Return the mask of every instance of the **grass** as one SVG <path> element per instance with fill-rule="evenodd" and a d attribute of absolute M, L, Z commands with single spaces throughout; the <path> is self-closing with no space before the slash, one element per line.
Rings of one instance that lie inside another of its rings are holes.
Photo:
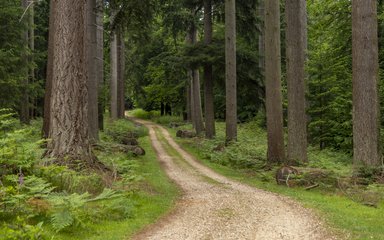
<path fill-rule="evenodd" d="M 94 198 L 104 190 L 105 182 L 96 172 L 85 170 L 78 172 L 58 165 L 41 166 L 46 159 L 40 159 L 44 151 L 40 140 L 41 121 L 35 121 L 29 126 L 20 126 L 16 120 L 5 130 L 1 130 L 0 153 L 0 207 L 5 210 L 0 212 L 0 239 L 104 239 L 127 239 L 171 210 L 179 194 L 179 189 L 167 178 L 158 161 L 149 139 L 147 129 L 126 120 L 116 121 L 112 124 L 106 120 L 105 132 L 101 134 L 101 140 L 98 146 L 94 151 L 99 160 L 116 169 L 119 173 L 120 179 L 113 184 L 112 188 L 119 193 L 116 198 L 101 201 L 78 206 L 71 210 L 71 216 L 80 216 L 78 221 L 57 233 L 53 228 L 52 215 L 61 211 L 48 202 L 51 196 L 60 194 L 64 197 L 74 196 L 74 193 L 83 194 L 88 191 Z M 128 132 L 132 132 L 139 137 L 140 146 L 145 149 L 146 155 L 137 157 L 112 149 L 121 136 L 125 136 Z M 35 179 L 30 189 L 27 184 L 28 179 Z M 16 175 L 19 171 L 23 172 L 23 180 Z M 81 202 L 72 197 L 68 202 Z M 44 238 L 37 237 L 38 234 L 43 234 Z M 0 129 L 4 121 L 0 120 Z"/>
<path fill-rule="evenodd" d="M 244 183 L 269 191 L 288 196 L 300 202 L 305 206 L 313 209 L 321 218 L 325 219 L 329 226 L 337 235 L 351 239 L 384 239 L 384 202 L 380 203 L 377 208 L 368 207 L 353 201 L 335 190 L 323 189 L 313 189 L 309 191 L 299 188 L 289 188 L 276 185 L 274 181 L 273 171 L 261 171 L 258 167 L 265 163 L 266 147 L 266 140 L 265 132 L 253 123 L 242 125 L 239 126 L 239 142 L 226 148 L 221 152 L 216 152 L 212 151 L 213 148 L 224 141 L 224 123 L 217 123 L 217 138 L 214 140 L 192 139 L 194 140 L 182 139 L 174 139 L 186 150 L 200 160 L 204 164 L 221 174 Z M 350 174 L 352 168 L 351 163 L 351 157 L 346 154 L 328 150 L 324 151 L 320 151 L 315 148 L 309 148 L 309 153 L 310 167 L 329 169 L 333 170 L 340 176 Z M 174 137 L 176 129 L 169 129 Z"/>
<path fill-rule="evenodd" d="M 169 211 L 170 211 L 175 201 L 179 195 L 178 189 L 166 176 L 157 160 L 156 155 L 150 143 L 149 136 L 140 138 L 140 144 L 146 151 L 146 155 L 136 160 L 138 164 L 134 174 L 140 174 L 143 178 L 138 185 L 138 190 L 133 193 L 130 200 L 131 202 L 126 204 L 135 204 L 134 212 L 131 218 L 121 221 L 107 221 L 93 225 L 86 229 L 81 229 L 68 233 L 60 233 L 55 235 L 55 239 L 75 239 L 105 240 L 128 239 L 134 234 L 142 229 L 146 226 L 153 223 Z"/>

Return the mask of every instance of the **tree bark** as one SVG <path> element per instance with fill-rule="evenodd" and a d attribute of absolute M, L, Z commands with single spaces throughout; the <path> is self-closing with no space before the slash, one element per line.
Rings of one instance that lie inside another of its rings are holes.
<path fill-rule="evenodd" d="M 30 61 L 32 63 L 34 63 L 35 40 L 35 32 L 34 13 L 34 4 L 33 2 L 30 6 L 29 11 L 29 47 L 31 52 Z M 30 104 L 29 109 L 29 119 L 33 119 L 36 105 L 35 104 L 35 96 L 28 96 L 30 97 L 29 104 Z M 35 68 L 34 64 L 31 64 L 31 67 L 29 75 L 29 82 L 33 84 L 35 81 Z"/>
<path fill-rule="evenodd" d="M 226 141 L 228 142 L 237 141 L 237 93 L 236 58 L 236 15 L 235 0 L 225 0 L 225 48 L 226 70 Z"/>
<path fill-rule="evenodd" d="M 207 63 L 204 67 L 204 88 L 205 92 L 204 96 L 205 104 L 204 103 L 205 111 L 205 134 L 206 138 L 211 139 L 215 136 L 215 130 L 214 107 L 214 97 L 213 86 L 212 65 Z M 212 41 L 212 4 L 211 0 L 204 0 L 204 42 L 206 46 L 210 45 Z"/>
<path fill-rule="evenodd" d="M 48 156 L 54 159 L 60 164 L 79 167 L 82 165 L 92 165 L 94 158 L 91 152 L 90 148 L 88 129 L 88 98 L 87 81 L 88 77 L 87 66 L 86 29 L 86 0 L 53 0 L 55 6 L 54 27 L 54 36 L 55 42 L 54 46 L 53 73 L 51 108 L 51 124 L 49 136 L 51 140 L 48 145 Z"/>
<path fill-rule="evenodd" d="M 21 123 L 28 124 L 29 124 L 30 120 L 29 109 L 29 97 L 28 90 L 30 73 L 29 72 L 30 69 L 27 66 L 25 72 L 24 76 L 22 90 L 22 94 L 20 104 L 20 119 Z M 28 30 L 29 30 L 28 24 L 27 23 L 24 31 L 22 35 L 24 43 L 25 48 L 28 48 L 29 42 Z M 21 4 L 23 9 L 26 10 L 28 6 L 29 5 L 27 0 L 22 0 Z M 25 65 L 28 66 L 28 62 L 29 62 L 27 54 L 23 54 L 23 60 Z M 28 13 L 27 17 L 30 14 Z"/>
<path fill-rule="evenodd" d="M 98 126 L 98 92 L 99 90 L 97 74 L 97 39 L 96 16 L 96 0 L 86 0 L 87 22 L 86 29 L 87 43 L 85 47 L 87 48 L 87 57 L 88 79 L 87 83 L 88 91 L 88 117 L 89 135 L 92 140 L 96 141 L 99 139 L 98 134 L 99 127 Z"/>
<path fill-rule="evenodd" d="M 104 111 L 103 98 L 102 93 L 104 82 L 104 26 L 103 22 L 104 18 L 104 0 L 96 0 L 97 4 L 97 17 L 96 19 L 97 31 L 97 79 L 99 88 L 98 91 L 99 91 L 98 98 L 98 124 L 99 130 L 103 130 L 104 128 L 103 115 Z"/>
<path fill-rule="evenodd" d="M 283 132 L 282 94 L 281 91 L 281 64 L 280 41 L 280 15 L 279 0 L 269 0 L 265 2 L 265 70 L 266 104 L 267 124 L 268 146 L 267 158 L 270 163 L 279 163 L 285 160 Z"/>
<path fill-rule="evenodd" d="M 194 124 L 196 132 L 197 135 L 201 134 L 204 129 L 201 100 L 200 81 L 200 74 L 198 69 L 193 69 L 192 72 L 192 89 L 193 87 L 192 94 L 192 104 L 194 120 L 195 124 Z M 195 25 L 194 24 L 191 28 L 192 43 L 195 44 L 197 43 L 197 29 Z"/>
<path fill-rule="evenodd" d="M 259 29 L 260 30 L 259 35 L 258 44 L 259 64 L 259 68 L 262 79 L 264 79 L 265 71 L 265 26 L 264 28 L 265 20 L 265 0 L 259 0 L 259 2 L 258 13 L 257 13 L 260 20 L 260 24 Z"/>
<path fill-rule="evenodd" d="M 377 8 L 376 0 L 368 0 L 362 1 L 352 0 L 352 46 L 353 68 L 353 135 L 354 165 L 377 166 L 382 164 L 379 149 L 379 110 L 378 87 L 378 61 Z"/>
<path fill-rule="evenodd" d="M 117 55 L 118 59 L 118 82 L 117 91 L 118 91 L 117 95 L 118 99 L 117 101 L 118 107 L 117 105 L 118 111 L 118 118 L 124 118 L 125 116 L 125 49 L 124 30 L 120 28 L 117 34 L 118 40 L 118 51 Z"/>
<path fill-rule="evenodd" d="M 50 126 L 51 116 L 50 118 L 51 104 L 51 99 L 53 76 L 53 72 L 54 50 L 54 34 L 55 30 L 54 25 L 55 9 L 56 9 L 55 5 L 55 1 L 50 1 L 49 25 L 48 54 L 46 80 L 45 88 L 44 105 L 43 131 L 43 135 L 44 139 L 49 137 Z"/>
<path fill-rule="evenodd" d="M 115 121 L 118 117 L 118 95 L 117 97 L 118 91 L 118 62 L 117 41 L 117 35 L 115 31 L 112 32 L 111 41 L 110 51 L 111 57 L 111 64 L 110 62 L 111 68 L 110 93 L 111 97 L 110 109 L 111 119 Z"/>
<path fill-rule="evenodd" d="M 302 163 L 308 161 L 307 156 L 307 127 L 306 104 L 305 93 L 306 89 L 305 76 L 305 68 L 307 44 L 307 21 L 306 0 L 286 0 L 285 10 L 286 20 L 286 50 L 287 72 L 288 98 L 288 144 L 287 153 L 288 161 L 293 163 L 298 162 Z"/>
<path fill-rule="evenodd" d="M 187 115 L 186 119 L 188 122 L 192 122 L 192 115 L 191 98 L 191 74 L 189 70 L 188 71 L 188 80 L 186 86 L 186 117 Z"/>

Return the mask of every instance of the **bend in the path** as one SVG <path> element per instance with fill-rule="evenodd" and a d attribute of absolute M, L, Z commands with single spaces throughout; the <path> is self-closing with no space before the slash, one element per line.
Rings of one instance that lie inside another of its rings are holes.
<path fill-rule="evenodd" d="M 184 150 L 174 141 L 165 128 L 146 121 L 136 120 L 148 127 L 151 140 L 158 157 L 169 177 L 182 188 L 184 194 L 173 214 L 156 224 L 150 229 L 137 235 L 135 239 L 230 239 L 334 239 L 323 226 L 321 222 L 308 210 L 288 198 L 260 190 L 229 179 L 215 172 L 198 162 L 194 157 Z M 174 148 L 183 159 L 174 159 L 180 156 L 170 155 L 166 150 L 169 146 Z M 178 161 L 185 161 L 188 165 L 178 163 Z M 157 134 L 163 136 L 160 141 Z"/>

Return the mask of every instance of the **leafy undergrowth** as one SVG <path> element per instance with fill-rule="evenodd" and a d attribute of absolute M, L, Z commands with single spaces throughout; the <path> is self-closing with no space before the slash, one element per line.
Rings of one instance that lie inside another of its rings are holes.
<path fill-rule="evenodd" d="M 41 158 L 45 149 L 40 137 L 41 121 L 35 121 L 29 126 L 20 126 L 10 113 L 1 112 L 0 117 L 0 224 L 0 239 L 66 239 L 125 239 L 145 226 L 153 222 L 172 207 L 174 201 L 178 194 L 177 188 L 170 182 L 161 170 L 150 144 L 146 129 L 125 120 L 120 120 L 112 124 L 106 124 L 106 132 L 102 133 L 100 145 L 106 144 L 111 145 L 116 144 L 114 137 L 131 132 L 138 136 L 140 144 L 146 151 L 146 155 L 139 157 L 129 153 L 103 149 L 94 151 L 99 160 L 114 169 L 115 173 L 114 179 L 108 181 L 98 174 L 88 171 L 76 172 L 65 167 L 56 165 L 44 166 L 44 162 Z"/>
<path fill-rule="evenodd" d="M 265 170 L 267 145 L 265 131 L 259 127 L 257 121 L 245 124 L 239 125 L 238 142 L 229 146 L 224 145 L 225 123 L 217 123 L 217 137 L 213 140 L 206 140 L 201 138 L 185 139 L 176 139 L 182 146 L 208 166 L 221 174 L 259 188 L 289 196 L 299 201 L 306 206 L 312 208 L 329 223 L 330 227 L 340 236 L 352 239 L 384 239 L 384 204 L 383 200 L 384 194 L 384 186 L 379 184 L 371 184 L 365 187 L 363 191 L 355 192 L 350 189 L 344 190 L 325 182 L 320 183 L 319 187 L 309 190 L 299 187 L 289 188 L 277 185 L 274 176 L 276 168 Z M 342 179 L 351 175 L 352 171 L 351 157 L 347 154 L 326 150 L 321 151 L 313 147 L 308 148 L 310 163 L 307 167 L 332 171 L 336 177 Z M 376 202 L 375 207 L 365 206 L 359 198 L 372 197 Z M 174 137 L 177 129 L 169 129 Z M 192 129 L 188 125 L 182 129 Z"/>

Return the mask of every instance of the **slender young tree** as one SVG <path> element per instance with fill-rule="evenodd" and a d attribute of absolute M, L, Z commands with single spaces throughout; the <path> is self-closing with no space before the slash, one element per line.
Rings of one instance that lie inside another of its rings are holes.
<path fill-rule="evenodd" d="M 125 48 L 124 31 L 121 27 L 118 31 L 117 36 L 117 45 L 118 53 L 117 51 L 118 63 L 118 69 L 117 96 L 117 106 L 118 118 L 124 118 L 125 116 Z"/>
<path fill-rule="evenodd" d="M 104 107 L 103 102 L 102 91 L 104 83 L 104 22 L 104 0 L 97 0 L 97 4 L 96 8 L 97 16 L 96 20 L 97 30 L 97 38 L 96 36 L 97 42 L 97 76 L 99 89 L 98 90 L 99 94 L 97 95 L 99 96 L 98 103 L 98 126 L 100 130 L 103 130 L 103 119 Z"/>
<path fill-rule="evenodd" d="M 287 157 L 289 162 L 307 162 L 307 126 L 306 105 L 305 92 L 306 88 L 305 79 L 305 67 L 307 43 L 307 21 L 306 0 L 286 0 L 285 8 L 286 24 L 286 52 L 287 74 L 288 96 L 288 140 Z"/>
<path fill-rule="evenodd" d="M 98 123 L 98 93 L 99 89 L 97 75 L 97 41 L 96 10 L 96 0 L 86 0 L 87 22 L 86 28 L 87 32 L 87 43 L 85 47 L 87 48 L 87 56 L 88 78 L 87 84 L 88 92 L 88 107 L 89 135 L 92 140 L 97 141 L 98 139 L 98 132 L 99 128 Z"/>
<path fill-rule="evenodd" d="M 193 125 L 197 134 L 201 134 L 204 129 L 201 101 L 200 84 L 200 77 L 199 70 L 197 69 L 191 69 L 188 74 L 191 80 L 191 114 Z M 187 42 L 190 44 L 196 44 L 197 42 L 197 29 L 194 23 L 192 23 L 188 33 Z"/>
<path fill-rule="evenodd" d="M 33 1 L 30 5 L 29 10 L 29 46 L 31 53 L 31 55 L 29 59 L 31 63 L 34 63 L 35 40 L 35 22 L 34 20 L 35 16 L 34 5 Z M 30 119 L 34 118 L 35 112 L 35 97 L 29 95 L 29 105 L 32 107 L 28 107 L 29 111 L 29 119 Z M 31 64 L 29 72 L 29 82 L 32 84 L 36 83 L 35 82 L 35 68 L 34 64 Z"/>
<path fill-rule="evenodd" d="M 268 144 L 267 158 L 270 163 L 278 163 L 284 161 L 285 157 L 283 133 L 283 119 L 282 104 L 281 81 L 281 65 L 280 42 L 280 13 L 279 0 L 269 0 L 265 2 L 265 77 L 266 99 L 267 128 Z"/>
<path fill-rule="evenodd" d="M 237 141 L 237 87 L 236 64 L 236 13 L 235 0 L 225 0 L 225 45 L 226 73 L 226 141 L 228 142 Z"/>
<path fill-rule="evenodd" d="M 204 92 L 205 90 L 204 98 L 205 102 L 204 106 L 205 112 L 205 132 L 206 138 L 210 139 L 215 136 L 215 130 L 214 107 L 214 97 L 213 86 L 212 65 L 207 63 L 204 67 Z M 210 45 L 212 41 L 212 0 L 204 0 L 204 42 L 206 46 Z"/>
<path fill-rule="evenodd" d="M 49 25 L 48 48 L 47 72 L 46 75 L 45 94 L 44 99 L 44 107 L 43 130 L 43 137 L 45 138 L 49 138 L 50 124 L 51 116 L 50 118 L 51 104 L 51 99 L 53 76 L 53 70 L 54 48 L 54 41 L 55 43 L 54 36 L 55 29 L 54 26 L 54 20 L 56 7 L 55 5 L 56 1 L 50 1 Z"/>
<path fill-rule="evenodd" d="M 88 76 L 86 60 L 87 59 L 86 36 L 86 0 L 53 0 L 55 5 L 54 28 L 54 41 L 53 76 L 51 100 L 51 122 L 49 138 L 51 139 L 48 145 L 48 156 L 54 159 L 59 163 L 65 165 L 80 167 L 79 164 L 89 166 L 93 165 L 94 158 L 91 152 L 90 148 L 88 129 L 88 97 L 87 82 Z"/>
<path fill-rule="evenodd" d="M 110 65 L 111 69 L 110 90 L 111 99 L 110 105 L 110 109 L 111 119 L 115 121 L 118 117 L 118 95 L 117 97 L 118 91 L 118 60 L 117 39 L 117 35 L 115 31 L 113 31 L 111 36 L 110 51 L 110 55 L 111 61 Z"/>
<path fill-rule="evenodd" d="M 20 121 L 25 124 L 29 124 L 30 120 L 29 103 L 29 97 L 28 90 L 30 73 L 29 72 L 29 68 L 26 68 L 26 70 L 24 76 L 22 91 L 22 94 L 20 104 Z M 29 28 L 27 23 L 22 35 L 24 43 L 25 48 L 28 48 L 29 44 Z M 22 0 L 21 2 L 22 8 L 26 11 L 27 11 L 29 4 L 27 0 Z M 23 59 L 25 65 L 28 65 L 29 60 L 27 54 L 24 54 Z M 30 14 L 29 12 L 28 10 L 28 14 Z"/>
<path fill-rule="evenodd" d="M 259 0 L 258 12 L 257 13 L 260 20 L 259 30 L 260 30 L 259 34 L 258 43 L 259 63 L 259 68 L 262 75 L 264 78 L 265 70 L 265 29 L 264 25 L 265 19 L 265 0 Z"/>
<path fill-rule="evenodd" d="M 353 69 L 353 138 L 354 160 L 355 165 L 376 166 L 382 164 L 381 158 L 379 152 L 379 110 L 378 87 L 378 37 L 377 32 L 378 28 L 377 17 L 377 0 L 364 0 L 366 1 L 352 0 L 352 47 Z"/>

